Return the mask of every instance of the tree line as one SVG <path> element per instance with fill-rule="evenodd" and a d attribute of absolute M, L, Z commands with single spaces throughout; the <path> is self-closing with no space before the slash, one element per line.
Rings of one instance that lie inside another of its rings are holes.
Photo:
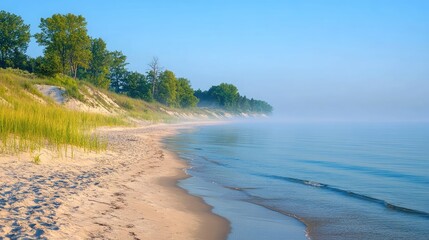
<path fill-rule="evenodd" d="M 263 101 L 251 99 L 241 96 L 235 86 L 225 83 L 212 87 L 207 91 L 193 90 L 188 79 L 175 76 L 171 70 L 163 70 L 155 56 L 148 66 L 148 71 L 144 73 L 127 70 L 127 57 L 120 51 L 109 51 L 104 40 L 100 38 L 94 38 L 88 35 L 86 19 L 82 16 L 71 14 L 55 14 L 47 18 L 42 18 L 39 26 L 40 32 L 33 35 L 30 34 L 30 25 L 26 24 L 20 16 L 0 10 L 0 68 L 18 68 L 43 76 L 53 76 L 61 74 L 77 79 L 89 82 L 98 87 L 110 90 L 120 94 L 125 94 L 133 98 L 138 98 L 149 102 L 156 101 L 171 107 L 185 108 L 198 106 L 217 107 L 232 111 L 271 113 L 272 108 L 269 104 Z M 44 48 L 43 55 L 36 58 L 25 55 L 31 37 L 35 38 L 37 43 Z"/>
<path fill-rule="evenodd" d="M 226 83 L 222 83 L 216 86 L 212 86 L 209 90 L 205 91 L 199 89 L 195 91 L 195 95 L 199 100 L 198 106 L 203 107 L 219 107 L 230 111 L 241 112 L 271 113 L 273 109 L 271 105 L 266 102 L 261 100 L 249 99 L 245 96 L 241 96 L 236 86 Z"/>

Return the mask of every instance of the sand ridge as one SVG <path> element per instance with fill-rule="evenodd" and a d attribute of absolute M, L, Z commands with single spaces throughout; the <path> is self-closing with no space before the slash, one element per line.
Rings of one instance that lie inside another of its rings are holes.
<path fill-rule="evenodd" d="M 98 133 L 109 141 L 108 151 L 99 154 L 76 152 L 73 159 L 42 159 L 42 165 L 36 165 L 25 159 L 0 158 L 0 232 L 0 236 L 22 238 L 26 237 L 44 239 L 225 239 L 229 231 L 229 223 L 224 219 L 211 213 L 211 208 L 199 198 L 190 195 L 176 186 L 176 180 L 187 177 L 183 170 L 187 167 L 185 163 L 179 160 L 175 154 L 166 150 L 161 143 L 162 138 L 176 133 L 178 129 L 192 126 L 192 124 L 156 124 L 135 128 L 100 129 Z"/>

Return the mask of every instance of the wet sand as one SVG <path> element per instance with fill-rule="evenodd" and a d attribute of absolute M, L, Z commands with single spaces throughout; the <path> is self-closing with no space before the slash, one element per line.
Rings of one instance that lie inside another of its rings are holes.
<path fill-rule="evenodd" d="M 21 154 L 17 156 L 0 155 L 0 236 L 12 238 L 66 239 L 226 239 L 230 229 L 228 221 L 212 213 L 211 208 L 199 198 L 188 194 L 176 185 L 177 181 L 187 177 L 183 170 L 188 166 L 173 153 L 166 150 L 160 141 L 165 137 L 177 133 L 178 129 L 192 127 L 192 124 L 156 124 L 133 128 L 102 129 L 98 131 L 101 136 L 109 141 L 108 150 L 101 153 L 86 153 L 75 149 L 73 158 L 59 157 L 57 153 L 46 150 L 42 150 L 41 164 L 37 165 L 31 162 L 35 154 Z"/>

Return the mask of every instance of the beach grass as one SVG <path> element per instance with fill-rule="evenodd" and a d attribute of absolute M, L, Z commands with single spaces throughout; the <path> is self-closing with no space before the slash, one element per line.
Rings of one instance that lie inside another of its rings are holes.
<path fill-rule="evenodd" d="M 49 146 L 58 150 L 67 150 L 69 146 L 78 147 L 87 150 L 102 150 L 106 148 L 106 144 L 95 134 L 91 130 L 101 126 L 113 126 L 126 124 L 119 116 L 113 116 L 69 110 L 55 103 L 41 94 L 35 89 L 34 84 L 43 81 L 31 75 L 26 76 L 11 70 L 0 69 L 0 152 L 8 152 L 33 151 L 45 146 Z M 64 85 L 72 85 L 72 83 L 65 83 Z"/>
<path fill-rule="evenodd" d="M 121 94 L 114 93 L 109 91 L 100 90 L 119 105 L 121 108 L 127 110 L 127 116 L 135 119 L 146 120 L 152 122 L 169 122 L 173 120 L 173 118 L 164 112 L 159 109 L 163 108 L 168 108 L 156 102 L 151 102 L 149 103 L 139 99 L 134 99 Z"/>

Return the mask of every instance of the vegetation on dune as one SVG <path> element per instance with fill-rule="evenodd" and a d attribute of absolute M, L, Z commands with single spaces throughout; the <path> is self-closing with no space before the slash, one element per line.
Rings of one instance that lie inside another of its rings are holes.
<path fill-rule="evenodd" d="M 25 25 L 20 17 L 13 14 L 2 11 L 0 17 L 3 21 L 0 26 L 0 34 L 9 33 L 11 28 L 20 26 L 19 31 L 13 32 L 17 36 L 21 36 L 20 41 L 16 42 L 6 38 L 8 49 L 6 54 L 1 53 L 8 58 L 9 65 L 2 64 L 0 67 L 17 67 L 39 75 L 53 77 L 61 74 L 92 83 L 96 87 L 110 90 L 133 98 L 142 99 L 148 102 L 158 102 L 166 106 L 176 108 L 193 108 L 197 106 L 212 107 L 218 108 L 233 112 L 266 113 L 271 113 L 272 107 L 264 101 L 252 99 L 240 95 L 237 88 L 229 83 L 211 87 L 208 91 L 194 91 L 189 80 L 178 77 L 170 70 L 164 70 L 160 65 L 158 58 L 154 57 L 148 65 L 148 71 L 144 73 L 134 72 L 127 69 L 127 57 L 120 51 L 109 51 L 104 40 L 100 38 L 93 38 L 89 36 L 86 28 L 87 22 L 83 16 L 71 14 L 55 14 L 48 18 L 42 18 L 40 25 L 41 32 L 34 35 L 38 44 L 44 47 L 44 55 L 35 59 L 29 57 L 24 54 L 29 42 L 29 26 Z M 67 91 L 70 95 L 79 99 L 79 95 L 71 85 L 66 83 Z M 25 64 L 17 58 L 11 57 L 11 52 L 17 52 L 26 59 Z M 236 91 L 232 96 L 231 91 Z"/>
<path fill-rule="evenodd" d="M 83 102 L 87 102 L 87 96 L 93 95 L 101 105 L 110 107 L 100 92 L 110 97 L 131 117 L 156 121 L 161 119 L 167 120 L 177 113 L 169 111 L 173 108 L 180 108 L 183 113 L 190 111 L 199 112 L 196 106 L 202 106 L 223 109 L 230 112 L 270 113 L 273 109 L 268 103 L 241 96 L 234 85 L 224 83 L 210 88 L 208 91 L 194 91 L 189 80 L 185 78 L 177 77 L 171 70 L 163 70 L 158 59 L 154 58 L 148 65 L 146 74 L 127 70 L 127 57 L 120 51 L 109 51 L 103 39 L 89 37 L 84 16 L 71 14 L 55 14 L 48 18 L 41 18 L 40 32 L 33 35 L 37 43 L 44 48 L 44 55 L 34 58 L 27 56 L 26 51 L 31 37 L 29 25 L 25 24 L 21 17 L 4 11 L 0 11 L 0 152 L 7 152 L 33 150 L 47 145 L 60 149 L 66 149 L 69 145 L 91 150 L 101 150 L 105 145 L 97 136 L 91 135 L 89 130 L 102 126 L 125 124 L 120 116 L 112 116 L 68 110 L 42 95 L 36 88 L 35 84 L 55 85 L 63 88 L 67 96 Z"/>
<path fill-rule="evenodd" d="M 107 145 L 95 135 L 91 134 L 89 130 L 93 129 L 100 126 L 110 126 L 124 124 L 124 121 L 117 117 L 69 110 L 54 103 L 47 101 L 43 103 L 35 100 L 33 94 L 44 100 L 44 96 L 39 93 L 34 88 L 33 84 L 42 81 L 40 78 L 29 79 L 11 71 L 5 70 L 0 70 L 0 152 L 12 152 L 34 150 L 47 145 L 59 150 L 66 149 L 68 145 L 74 146 L 89 150 L 101 150 Z"/>

